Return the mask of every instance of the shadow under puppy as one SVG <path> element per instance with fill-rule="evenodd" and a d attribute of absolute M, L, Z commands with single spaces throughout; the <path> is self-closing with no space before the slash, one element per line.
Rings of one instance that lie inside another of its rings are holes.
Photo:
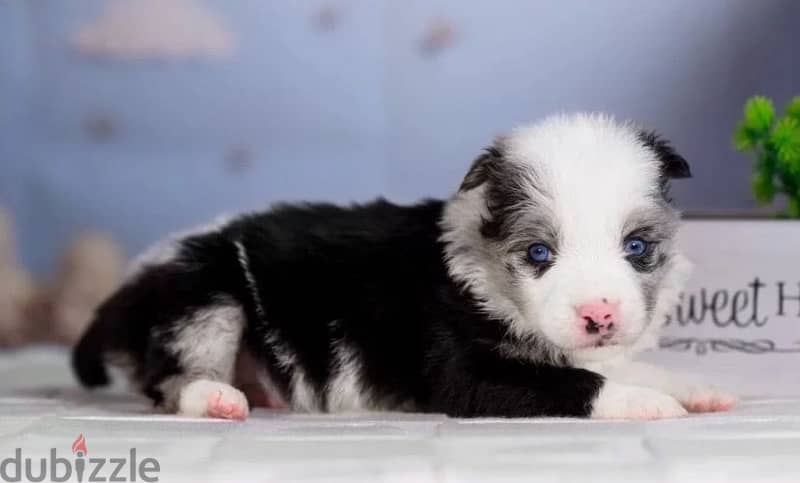
<path fill-rule="evenodd" d="M 244 215 L 165 241 L 141 257 L 118 292 L 105 302 L 75 351 L 73 363 L 81 382 L 90 387 L 108 383 L 105 363 L 124 365 L 143 392 L 165 410 L 187 415 L 244 419 L 252 404 L 309 411 L 395 410 L 439 412 L 454 416 L 564 416 L 647 419 L 685 415 L 686 411 L 714 411 L 731 409 L 736 399 L 722 391 L 631 360 L 630 355 L 651 345 L 690 268 L 673 244 L 680 216 L 669 204 L 669 179 L 690 177 L 688 163 L 658 136 L 602 115 L 579 114 L 555 116 L 502 137 L 472 164 L 458 191 L 448 200 L 400 206 L 384 201 L 346 207 L 323 204 L 281 205 L 267 212 Z"/>

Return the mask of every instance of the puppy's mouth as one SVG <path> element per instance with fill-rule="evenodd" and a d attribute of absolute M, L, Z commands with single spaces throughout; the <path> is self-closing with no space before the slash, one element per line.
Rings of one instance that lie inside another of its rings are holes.
<path fill-rule="evenodd" d="M 584 341 L 578 344 L 574 349 L 582 350 L 587 349 L 599 348 L 608 347 L 612 347 L 621 345 L 621 341 L 617 338 L 612 335 L 610 335 L 597 338 L 598 339 Z"/>
<path fill-rule="evenodd" d="M 605 323 L 601 322 L 599 323 L 589 317 L 585 317 L 586 322 L 585 329 L 584 340 L 580 348 L 595 348 L 619 345 L 622 337 L 618 329 L 618 325 L 613 322 Z"/>
<path fill-rule="evenodd" d="M 602 336 L 595 342 L 590 346 L 596 348 L 612 346 L 616 346 L 620 345 L 620 341 L 612 334 L 607 334 Z"/>

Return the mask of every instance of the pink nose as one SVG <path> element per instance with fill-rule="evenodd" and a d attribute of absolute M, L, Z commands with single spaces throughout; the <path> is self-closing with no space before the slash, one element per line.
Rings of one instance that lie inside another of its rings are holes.
<path fill-rule="evenodd" d="M 614 332 L 620 328 L 619 311 L 619 304 L 615 302 L 610 302 L 606 299 L 581 305 L 577 307 L 578 323 L 583 326 L 587 334 L 609 334 Z"/>

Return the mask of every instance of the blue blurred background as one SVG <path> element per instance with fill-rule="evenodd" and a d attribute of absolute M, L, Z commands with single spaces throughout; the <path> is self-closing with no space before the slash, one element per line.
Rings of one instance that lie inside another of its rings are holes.
<path fill-rule="evenodd" d="M 399 202 L 446 196 L 457 186 L 469 163 L 492 138 L 513 126 L 557 111 L 600 110 L 640 121 L 665 133 L 692 163 L 695 179 L 676 186 L 676 201 L 689 212 L 739 212 L 755 209 L 749 190 L 749 161 L 732 150 L 730 137 L 747 96 L 765 94 L 781 105 L 800 90 L 800 2 L 793 0 L 672 0 L 667 2 L 630 0 L 474 1 L 450 0 L 160 0 L 171 9 L 162 15 L 157 1 L 146 2 L 150 18 L 131 19 L 122 30 L 113 21 L 114 8 L 136 9 L 136 0 L 0 0 L 0 202 L 13 213 L 24 263 L 37 272 L 49 271 L 64 242 L 83 229 L 109 230 L 132 254 L 169 231 L 200 223 L 220 213 L 260 208 L 275 200 L 359 201 L 382 195 Z M 133 49 L 157 28 L 185 32 L 184 45 L 211 43 L 189 55 L 170 54 L 169 38 L 132 57 L 81 44 L 82 34 L 104 28 Z M 199 11 L 212 21 L 216 33 L 191 39 Z M 195 13 L 183 23 L 179 13 L 188 9 Z"/>

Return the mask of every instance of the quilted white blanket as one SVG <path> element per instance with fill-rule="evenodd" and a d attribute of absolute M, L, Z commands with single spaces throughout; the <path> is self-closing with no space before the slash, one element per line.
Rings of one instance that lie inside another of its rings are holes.
<path fill-rule="evenodd" d="M 460 481 L 608 481 L 711 482 L 744 481 L 797 483 L 800 479 L 800 399 L 748 399 L 735 412 L 656 422 L 600 422 L 565 419 L 512 420 L 459 420 L 437 415 L 401 414 L 315 415 L 257 411 L 244 423 L 179 418 L 150 413 L 147 402 L 120 389 L 90 394 L 78 389 L 69 372 L 65 353 L 48 348 L 0 354 L 0 481 L 29 481 L 45 473 L 45 481 L 80 481 L 115 481 L 199 481 L 208 482 L 365 481 L 451 482 Z"/>

